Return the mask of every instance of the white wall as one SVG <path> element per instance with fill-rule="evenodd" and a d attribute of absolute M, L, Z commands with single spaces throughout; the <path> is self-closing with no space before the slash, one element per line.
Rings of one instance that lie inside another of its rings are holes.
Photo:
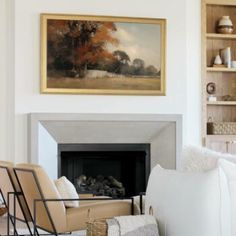
<path fill-rule="evenodd" d="M 0 135 L 0 155 L 5 161 L 7 150 L 6 152 L 7 147 L 6 132 L 7 134 L 6 125 L 6 106 L 7 108 L 6 99 L 6 79 L 7 75 L 6 64 L 4 56 L 0 56 L 0 79 L 1 83 L 0 90 L 0 130 L 1 130 Z M 0 5 L 0 28 L 2 32 L 0 35 L 0 52 L 2 52 L 2 55 L 6 55 L 6 49 L 5 47 L 6 43 L 6 39 L 5 35 L 6 31 L 6 2 L 1 0 Z"/>
<path fill-rule="evenodd" d="M 200 143 L 200 110 L 199 100 L 200 102 L 199 88 L 200 78 L 199 73 L 200 65 L 199 61 L 200 55 L 199 45 L 200 35 L 199 29 L 200 25 L 200 0 L 177 0 L 173 1 L 161 0 L 148 0 L 144 1 L 138 0 L 114 0 L 110 1 L 96 0 L 87 1 L 81 0 L 59 0 L 55 1 L 47 0 L 34 1 L 30 0 L 15 0 L 15 29 L 12 30 L 15 34 L 15 66 L 12 68 L 15 73 L 15 155 L 16 162 L 27 161 L 27 113 L 36 112 L 61 112 L 84 113 L 154 113 L 183 114 L 184 124 L 184 143 Z M 167 18 L 167 96 L 163 97 L 151 96 L 113 96 L 47 95 L 41 95 L 39 92 L 40 76 L 40 28 L 39 15 L 41 12 L 106 15 Z"/>
<path fill-rule="evenodd" d="M 201 78 L 201 71 L 200 67 L 201 63 L 201 10 L 201 0 L 186 0 L 186 19 L 187 41 L 187 55 L 186 59 L 187 79 L 187 106 L 186 121 L 187 133 L 185 139 L 187 144 L 201 144 Z"/>
<path fill-rule="evenodd" d="M 13 13 L 14 7 L 14 1 L 10 0 L 0 0 L 0 27 L 1 31 L 0 36 L 0 95 L 0 160 L 14 160 L 14 112 L 15 114 L 14 105 L 14 43 L 14 17 Z"/>

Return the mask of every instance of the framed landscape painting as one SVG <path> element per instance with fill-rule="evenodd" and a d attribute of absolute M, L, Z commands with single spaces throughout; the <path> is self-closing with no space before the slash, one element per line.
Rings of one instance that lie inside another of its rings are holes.
<path fill-rule="evenodd" d="M 165 72 L 166 22 L 164 19 L 97 16 L 73 15 L 41 14 L 41 93 L 80 94 L 109 94 L 144 95 L 165 95 Z"/>

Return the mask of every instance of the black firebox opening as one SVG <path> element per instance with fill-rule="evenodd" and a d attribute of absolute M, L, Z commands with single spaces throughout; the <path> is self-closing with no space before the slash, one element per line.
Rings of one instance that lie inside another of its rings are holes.
<path fill-rule="evenodd" d="M 58 162 L 58 176 L 66 176 L 75 186 L 79 193 L 92 193 L 96 195 L 105 195 L 115 197 L 128 197 L 133 196 L 145 191 L 148 178 L 150 171 L 150 144 L 59 144 L 58 151 L 59 149 Z"/>

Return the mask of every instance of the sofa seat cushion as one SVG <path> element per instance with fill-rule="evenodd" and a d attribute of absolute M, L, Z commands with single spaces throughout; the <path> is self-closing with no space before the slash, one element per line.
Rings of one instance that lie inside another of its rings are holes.
<path fill-rule="evenodd" d="M 86 222 L 87 222 L 89 218 L 95 219 L 104 218 L 113 218 L 114 216 L 131 215 L 131 203 L 130 201 L 122 200 L 119 200 L 115 201 L 104 201 L 93 203 L 86 204 L 76 208 L 69 208 L 66 210 L 67 226 L 67 230 L 68 232 L 77 230 L 81 230 L 86 228 Z"/>

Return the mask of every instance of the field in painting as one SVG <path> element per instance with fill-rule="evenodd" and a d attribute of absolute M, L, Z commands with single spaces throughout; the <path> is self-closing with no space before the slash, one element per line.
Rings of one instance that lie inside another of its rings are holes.
<path fill-rule="evenodd" d="M 150 78 L 88 78 L 84 79 L 64 78 L 57 79 L 53 78 L 49 78 L 47 82 L 47 87 L 50 88 L 61 88 L 66 89 L 64 88 L 77 89 L 98 89 L 125 90 L 160 90 L 160 79 L 156 77 L 152 78 L 148 77 Z"/>

